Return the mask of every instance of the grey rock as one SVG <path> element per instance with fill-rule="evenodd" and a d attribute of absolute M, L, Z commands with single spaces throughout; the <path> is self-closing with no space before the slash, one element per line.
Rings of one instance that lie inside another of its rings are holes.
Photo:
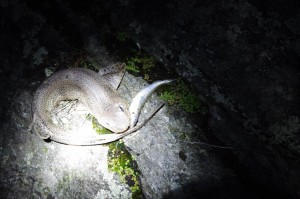
<path fill-rule="evenodd" d="M 47 198 L 47 197 L 62 198 L 107 198 L 111 197 L 120 198 L 130 198 L 131 194 L 127 185 L 120 182 L 116 175 L 108 171 L 107 164 L 107 158 L 108 146 L 80 147 L 64 145 L 53 142 L 48 143 L 42 140 L 36 135 L 27 129 L 31 121 L 31 112 L 32 92 L 28 91 L 22 91 L 15 101 L 15 106 L 12 108 L 10 122 L 5 126 L 4 131 L 7 137 L 1 137 L 1 170 L 0 181 L 4 190 L 2 194 L 6 197 L 14 197 L 12 198 L 24 197 L 28 198 L 33 197 Z"/>
<path fill-rule="evenodd" d="M 138 132 L 124 139 L 127 148 L 136 159 L 141 175 L 143 193 L 146 198 L 259 198 L 274 197 L 295 198 L 299 197 L 299 91 L 299 47 L 298 30 L 299 15 L 289 2 L 267 1 L 266 6 L 256 2 L 247 0 L 222 2 L 184 1 L 171 2 L 155 1 L 145 4 L 141 4 L 134 0 L 118 1 L 94 1 L 81 9 L 68 1 L 44 1 L 35 2 L 1 1 L 0 10 L 0 60 L 1 64 L 0 73 L 1 81 L 0 88 L 1 118 L 0 155 L 1 159 L 0 170 L 0 198 L 131 198 L 128 185 L 121 183 L 117 174 L 107 173 L 106 156 L 108 148 L 104 146 L 86 147 L 76 147 L 44 142 L 27 130 L 30 123 L 30 103 L 34 87 L 30 83 L 43 80 L 43 64 L 56 68 L 61 60 L 72 60 L 75 51 L 69 49 L 83 48 L 87 52 L 87 59 L 97 67 L 102 67 L 118 60 L 118 56 L 113 53 L 104 44 L 102 27 L 98 25 L 99 20 L 106 20 L 110 30 L 114 29 L 123 32 L 137 44 L 139 48 L 146 51 L 162 63 L 166 68 L 173 69 L 197 90 L 209 107 L 209 118 L 204 123 L 193 119 L 181 110 L 167 105 L 144 127 Z M 134 77 L 127 73 L 119 90 L 128 101 L 146 84 L 141 78 Z M 141 120 L 162 101 L 154 94 L 143 110 Z M 199 141 L 233 147 L 235 150 L 214 149 L 205 145 Z M 56 63 L 45 62 L 44 56 L 47 50 L 47 55 L 59 58 Z M 55 11 L 56 16 L 49 14 L 48 10 Z M 283 10 L 291 10 L 291 13 L 282 13 Z M 66 61 L 66 67 L 73 61 Z M 115 34 L 109 31 L 105 34 Z"/>
<path fill-rule="evenodd" d="M 257 183 L 259 187 L 263 187 L 265 193 L 270 195 L 295 198 L 299 196 L 299 164 L 300 150 L 298 122 L 299 114 L 299 44 L 298 34 L 299 20 L 299 14 L 293 10 L 300 7 L 292 3 L 283 4 L 278 1 L 269 1 L 263 5 L 257 2 L 244 0 L 237 2 L 221 2 L 180 1 L 169 3 L 156 2 L 142 6 L 134 1 L 127 8 L 121 8 L 112 2 L 103 2 L 114 17 L 112 21 L 115 27 L 126 32 L 129 37 L 140 44 L 141 48 L 157 58 L 168 68 L 172 68 L 195 88 L 208 103 L 210 111 L 209 126 L 212 135 L 226 145 L 238 148 L 242 151 L 233 151 L 233 155 L 251 180 Z M 143 35 L 136 31 L 136 27 L 143 31 Z M 289 14 L 281 12 L 284 8 Z M 127 25 L 134 22 L 134 26 Z"/>

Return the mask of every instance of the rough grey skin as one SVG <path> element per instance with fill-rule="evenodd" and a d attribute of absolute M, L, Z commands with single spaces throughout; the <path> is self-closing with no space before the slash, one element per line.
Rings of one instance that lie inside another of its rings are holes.
<path fill-rule="evenodd" d="M 62 131 L 50 121 L 49 113 L 57 104 L 59 102 L 63 100 L 78 100 L 85 105 L 96 118 L 101 125 L 110 130 L 117 133 L 122 132 L 128 129 L 130 120 L 128 109 L 128 104 L 109 84 L 104 78 L 91 70 L 75 68 L 60 71 L 49 77 L 38 89 L 35 94 L 32 107 L 33 113 L 33 120 L 35 128 L 42 138 L 46 139 L 50 137 L 54 139 L 55 135 L 61 135 Z M 65 135 L 69 133 L 64 133 Z"/>
<path fill-rule="evenodd" d="M 125 64 L 116 64 L 107 67 L 101 70 L 97 73 L 87 69 L 76 68 L 64 70 L 55 73 L 46 80 L 42 84 L 37 90 L 34 97 L 32 106 L 33 116 L 33 127 L 42 139 L 50 139 L 57 142 L 73 145 L 92 145 L 108 143 L 119 139 L 134 132 L 143 126 L 162 106 L 158 107 L 147 119 L 138 126 L 134 127 L 138 118 L 140 112 L 146 101 L 153 92 L 160 86 L 172 81 L 165 80 L 154 83 L 141 90 L 134 99 L 131 111 L 135 113 L 131 119 L 127 101 L 120 96 L 115 90 L 121 81 L 125 71 Z M 98 121 L 101 125 L 115 133 L 119 133 L 124 132 L 121 134 L 111 134 L 105 135 L 91 134 L 82 136 L 71 130 L 62 129 L 53 123 L 51 119 L 50 112 L 63 100 L 77 100 L 90 110 L 89 111 Z M 129 130 L 127 130 L 130 124 L 130 120 L 135 121 Z"/>

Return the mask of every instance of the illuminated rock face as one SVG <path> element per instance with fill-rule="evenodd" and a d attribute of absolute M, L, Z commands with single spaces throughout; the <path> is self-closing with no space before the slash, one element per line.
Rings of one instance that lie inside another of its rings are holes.
<path fill-rule="evenodd" d="M 162 61 L 168 68 L 173 68 L 194 86 L 208 103 L 210 113 L 207 125 L 209 129 L 207 133 L 228 146 L 232 146 L 242 149 L 222 159 L 228 160 L 227 164 L 231 165 L 232 159 L 240 163 L 235 167 L 241 178 L 248 179 L 251 183 L 246 185 L 259 194 L 261 188 L 266 195 L 298 198 L 299 194 L 300 177 L 298 168 L 300 155 L 299 146 L 299 131 L 300 127 L 299 108 L 299 53 L 299 19 L 298 8 L 296 1 L 284 4 L 279 1 L 269 1 L 262 3 L 255 1 L 240 1 L 236 3 L 189 1 L 177 1 L 166 4 L 161 1 L 157 1 L 146 6 L 130 1 L 134 5 L 121 7 L 112 2 L 107 2 L 106 5 L 111 12 L 114 26 L 123 31 L 132 38 L 149 53 Z"/>
<path fill-rule="evenodd" d="M 3 160 L 1 167 L 1 173 L 0 180 L 4 187 L 11 187 L 3 192 L 3 197 L 41 197 L 60 198 L 64 197 L 71 198 L 81 197 L 86 198 L 104 198 L 108 197 L 119 198 L 131 198 L 130 185 L 124 184 L 116 174 L 108 171 L 107 162 L 108 146 L 89 146 L 85 147 L 64 145 L 58 143 L 41 141 L 39 137 L 27 130 L 29 124 L 31 120 L 30 113 L 30 106 L 33 90 L 17 91 L 18 96 L 15 100 L 17 105 L 11 111 L 11 115 L 5 129 L 5 137 L 1 137 L 2 148 L 1 153 Z M 195 130 L 195 126 L 189 122 L 188 117 L 185 113 L 173 113 L 174 109 L 170 107 L 164 109 L 136 135 L 130 136 L 124 140 L 127 147 L 131 149 L 132 154 L 135 158 L 140 171 L 142 188 L 145 197 L 159 197 L 175 192 L 184 194 L 180 183 L 186 183 L 192 180 L 207 179 L 225 172 L 222 168 L 217 166 L 212 170 L 214 160 L 208 161 L 208 154 L 204 148 L 200 149 L 196 146 L 187 144 L 188 139 L 181 143 L 179 137 L 183 135 L 190 137 Z M 128 99 L 145 85 L 145 81 L 127 74 L 124 79 L 119 91 Z M 146 117 L 148 112 L 162 101 L 156 96 L 152 96 L 141 114 L 142 120 Z"/>
<path fill-rule="evenodd" d="M 30 103 L 32 99 L 33 82 L 42 80 L 44 67 L 60 67 L 75 66 L 89 62 L 96 67 L 119 61 L 123 55 L 118 54 L 118 45 L 123 42 L 129 45 L 124 48 L 130 53 L 144 49 L 169 68 L 174 69 L 197 89 L 207 103 L 208 111 L 204 118 L 193 118 L 175 107 L 167 107 L 137 134 L 124 139 L 125 144 L 136 159 L 141 175 L 142 188 L 145 198 L 262 198 L 299 198 L 299 93 L 299 42 L 296 38 L 299 34 L 298 9 L 286 2 L 282 5 L 276 1 L 267 1 L 266 6 L 253 1 L 225 2 L 184 1 L 172 2 L 156 1 L 146 4 L 135 1 L 103 1 L 101 5 L 95 1 L 90 4 L 79 5 L 70 1 L 4 1 L 0 5 L 1 20 L 0 27 L 1 92 L 0 155 L 0 198 L 131 198 L 128 184 L 121 183 L 118 176 L 107 171 L 107 146 L 75 147 L 43 142 L 36 135 L 26 131 L 30 121 Z M 131 99 L 146 81 L 132 76 L 127 73 L 119 90 L 127 99 Z M 195 140 L 238 148 L 234 150 L 216 149 L 194 142 Z M 158 102 L 158 98 L 154 96 L 146 106 L 142 117 Z M 118 34 L 118 42 L 111 39 Z M 163 68 L 157 70 L 162 73 Z"/>

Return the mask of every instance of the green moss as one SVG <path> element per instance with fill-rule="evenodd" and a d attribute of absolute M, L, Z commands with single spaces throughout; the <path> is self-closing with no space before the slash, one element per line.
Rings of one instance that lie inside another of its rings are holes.
<path fill-rule="evenodd" d="M 135 56 L 128 58 L 126 64 L 127 67 L 126 68 L 127 70 L 132 72 L 135 73 L 140 73 L 140 71 L 143 71 L 145 73 L 150 72 L 151 69 L 155 67 L 155 62 L 154 58 L 146 54 L 141 51 L 139 51 L 139 52 L 135 54 Z"/>
<path fill-rule="evenodd" d="M 160 97 L 164 100 L 170 105 L 178 105 L 178 106 L 183 108 L 186 112 L 191 113 L 196 113 L 200 111 L 200 103 L 201 103 L 195 91 L 191 90 L 183 81 L 182 79 L 178 79 L 176 84 L 174 85 L 167 86 L 165 87 L 160 95 Z"/>
<path fill-rule="evenodd" d="M 43 148 L 44 153 L 47 153 L 48 152 L 48 148 L 46 147 Z"/>
<path fill-rule="evenodd" d="M 69 191 L 70 189 L 70 185 L 73 179 L 73 172 L 66 174 L 62 177 L 61 181 L 60 179 L 57 185 L 57 191 L 61 193 L 65 193 Z"/>
<path fill-rule="evenodd" d="M 95 117 L 90 114 L 89 114 L 85 117 L 89 120 L 91 120 L 93 129 L 95 130 L 97 134 L 108 134 L 112 133 L 111 131 L 105 128 L 101 125 L 100 125 Z"/>
<path fill-rule="evenodd" d="M 140 198 L 141 198 L 142 194 L 141 187 L 139 179 L 139 173 L 137 170 L 137 166 L 135 161 L 128 151 L 127 151 L 123 142 L 121 141 L 117 141 L 119 142 L 114 142 L 110 144 L 109 143 L 108 162 L 108 168 L 110 171 L 118 173 L 121 179 L 121 181 L 128 184 L 131 190 L 133 199 Z"/>
<path fill-rule="evenodd" d="M 130 57 L 126 63 L 126 70 L 134 73 L 139 73 L 140 71 L 139 67 L 137 66 L 134 60 L 135 59 L 131 59 Z"/>
<path fill-rule="evenodd" d="M 50 188 L 48 187 L 44 187 L 42 190 L 42 192 L 44 196 L 48 196 L 51 192 Z"/>

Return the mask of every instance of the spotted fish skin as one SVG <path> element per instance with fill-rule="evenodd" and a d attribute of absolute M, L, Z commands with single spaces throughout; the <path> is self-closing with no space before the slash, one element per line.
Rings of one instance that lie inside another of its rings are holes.
<path fill-rule="evenodd" d="M 165 80 L 156 82 L 141 90 L 131 103 L 131 110 L 126 100 L 115 91 L 120 84 L 125 72 L 125 64 L 118 63 L 102 69 L 97 73 L 89 69 L 73 68 L 60 71 L 54 73 L 42 83 L 35 93 L 32 105 L 33 120 L 32 125 L 35 130 L 42 139 L 49 139 L 61 143 L 73 145 L 92 145 L 108 143 L 119 139 L 137 130 L 143 126 L 162 106 L 155 110 L 151 116 L 138 126 L 135 126 L 137 120 L 140 112 L 149 96 L 160 86 L 171 82 L 173 80 Z M 52 122 L 50 113 L 62 100 L 77 100 L 86 107 L 91 114 L 96 118 L 101 125 L 115 133 L 120 133 L 122 134 L 94 135 L 87 135 L 83 137 L 77 136 L 71 131 L 65 130 L 60 128 Z M 129 110 L 138 114 L 130 115 Z M 129 130 L 130 125 L 130 121 L 135 121 Z"/>
<path fill-rule="evenodd" d="M 37 90 L 34 97 L 32 107 L 34 124 L 43 131 L 47 133 L 40 133 L 40 136 L 45 139 L 56 134 L 61 134 L 61 129 L 57 128 L 50 120 L 49 113 L 61 100 L 78 100 L 88 108 L 91 113 L 95 116 L 100 124 L 106 128 L 116 133 L 123 132 L 129 128 L 130 117 L 128 111 L 128 102 L 120 96 L 103 77 L 91 70 L 79 68 L 73 68 L 56 72 L 45 81 L 42 84 Z"/>

